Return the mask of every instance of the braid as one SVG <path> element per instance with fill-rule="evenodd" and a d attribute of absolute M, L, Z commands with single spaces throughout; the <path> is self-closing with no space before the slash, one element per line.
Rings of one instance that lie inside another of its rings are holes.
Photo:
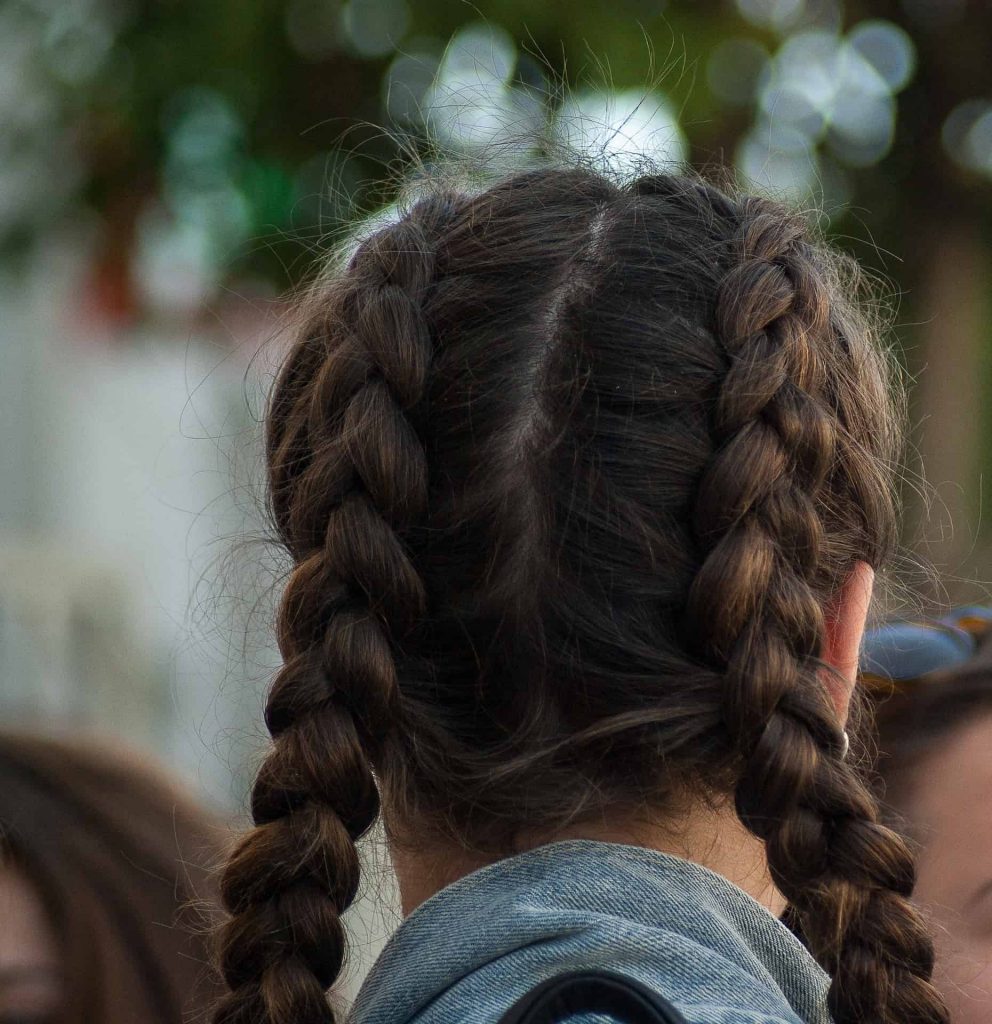
<path fill-rule="evenodd" d="M 921 920 L 908 901 L 915 880 L 912 857 L 900 838 L 879 824 L 877 807 L 852 768 L 842 760 L 842 738 L 817 665 L 824 633 L 824 580 L 838 578 L 829 568 L 829 494 L 846 485 L 832 477 L 857 472 L 835 455 L 846 442 L 828 376 L 816 349 L 831 332 L 829 295 L 801 225 L 767 202 L 749 199 L 740 212 L 737 260 L 717 291 L 716 332 L 730 363 L 715 403 L 711 423 L 715 452 L 704 472 L 695 504 L 694 530 L 704 558 L 689 590 L 686 625 L 698 651 L 724 674 L 723 720 L 741 757 L 735 803 L 743 823 L 765 843 L 772 877 L 789 904 L 813 953 L 833 976 L 829 1005 L 838 1024 L 903 1024 L 947 1021 L 946 1012 L 930 982 L 934 951 Z M 857 492 L 859 481 L 849 479 L 847 489 Z"/>
<path fill-rule="evenodd" d="M 423 201 L 397 225 L 381 231 L 359 249 L 344 276 L 319 294 L 302 339 L 278 380 L 269 415 L 268 452 L 274 519 L 295 564 L 279 609 L 278 636 L 284 663 L 270 691 L 265 720 L 275 743 L 258 774 L 251 799 L 255 827 L 234 851 L 222 879 L 222 898 L 231 916 L 221 935 L 220 967 L 231 991 L 216 1013 L 215 1024 L 315 1024 L 334 1021 L 325 993 L 339 973 L 346 948 L 341 916 L 357 892 L 360 870 L 356 842 L 378 818 L 379 796 L 370 765 L 396 718 L 397 687 L 393 648 L 424 607 L 424 586 L 406 551 L 403 534 L 424 515 L 427 492 L 426 454 L 408 417 L 425 392 L 432 342 L 422 305 L 436 269 L 432 230 L 451 210 L 446 204 Z"/>

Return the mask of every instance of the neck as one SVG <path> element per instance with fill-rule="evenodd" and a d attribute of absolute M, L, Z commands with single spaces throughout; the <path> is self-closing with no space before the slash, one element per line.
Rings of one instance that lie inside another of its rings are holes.
<path fill-rule="evenodd" d="M 698 864 L 719 874 L 754 898 L 777 917 L 784 911 L 786 903 L 770 877 L 763 843 L 744 828 L 729 804 L 716 807 L 698 806 L 674 823 L 648 823 L 629 819 L 621 821 L 586 823 L 551 833 L 524 833 L 518 846 L 519 852 L 553 842 L 568 839 L 585 839 L 639 846 L 660 851 Z M 412 843 L 407 837 L 425 832 L 409 827 L 398 830 L 390 825 L 390 849 L 399 887 L 403 914 L 407 915 L 436 892 L 467 874 L 499 859 L 471 853 L 452 845 Z"/>

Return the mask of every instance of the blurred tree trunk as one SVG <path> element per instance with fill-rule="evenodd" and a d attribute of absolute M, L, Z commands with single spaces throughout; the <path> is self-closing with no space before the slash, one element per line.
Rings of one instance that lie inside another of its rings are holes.
<path fill-rule="evenodd" d="M 903 0 L 854 0 L 848 11 L 850 24 L 862 18 L 883 17 L 911 31 L 918 58 L 916 74 L 899 100 L 897 147 L 903 156 L 883 162 L 877 174 L 866 178 L 862 201 L 872 210 L 875 199 L 896 197 L 889 205 L 887 234 L 905 262 L 899 282 L 910 289 L 905 306 L 912 327 L 904 333 L 911 349 L 907 354 L 916 379 L 912 400 L 912 416 L 925 478 L 933 491 L 916 498 L 908 487 L 907 541 L 936 565 L 951 600 L 964 596 L 961 577 L 989 577 L 991 564 L 978 535 L 984 451 L 992 419 L 984 410 L 990 398 L 988 368 L 990 333 L 987 323 L 989 282 L 988 227 L 988 183 L 956 166 L 948 157 L 941 134 L 946 117 L 960 102 L 987 94 L 990 80 L 988 41 L 992 32 L 992 6 L 985 0 L 969 0 L 959 9 L 944 16 L 914 21 L 908 18 Z"/>
<path fill-rule="evenodd" d="M 911 512 L 926 554 L 949 578 L 946 582 L 953 595 L 955 577 L 972 574 L 979 522 L 983 440 L 988 419 L 984 407 L 986 399 L 988 256 L 980 224 L 960 216 L 932 222 L 918 240 L 919 277 L 914 309 L 920 343 L 918 356 L 919 376 L 914 395 L 914 418 L 919 424 L 919 449 L 933 504 L 927 516 L 927 494 Z"/>

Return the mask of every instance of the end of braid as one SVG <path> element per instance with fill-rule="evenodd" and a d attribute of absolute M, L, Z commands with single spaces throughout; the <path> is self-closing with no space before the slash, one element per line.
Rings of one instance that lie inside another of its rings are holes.
<path fill-rule="evenodd" d="M 801 222 L 761 199 L 746 200 L 738 213 L 737 254 L 719 289 L 714 328 L 729 365 L 710 420 L 715 452 L 699 484 L 693 522 L 702 560 L 689 594 L 686 626 L 698 652 L 725 675 L 723 721 L 741 762 L 734 800 L 742 822 L 765 843 L 772 878 L 788 902 L 812 951 L 833 977 L 829 1000 L 836 1024 L 946 1023 L 947 1013 L 931 984 L 933 948 L 919 915 L 908 901 L 914 878 L 913 858 L 903 842 L 880 824 L 875 801 L 842 756 L 840 726 L 820 676 L 827 580 L 836 586 L 854 558 L 828 550 L 823 491 L 827 482 L 857 494 L 857 480 L 839 481 L 837 451 L 845 442 L 821 354 L 823 345 L 843 341 L 832 337 L 830 296 Z"/>
<path fill-rule="evenodd" d="M 378 818 L 379 797 L 371 766 L 384 738 L 395 725 L 397 693 L 394 645 L 417 619 L 425 603 L 423 585 L 404 542 L 405 531 L 423 517 L 427 498 L 427 458 L 409 416 L 424 396 L 432 355 L 432 337 L 422 306 L 436 272 L 438 229 L 455 214 L 451 199 L 419 202 L 405 218 L 359 245 L 345 275 L 317 294 L 301 338 L 278 380 L 271 405 L 267 443 L 274 518 L 295 563 L 282 598 L 277 632 L 284 663 L 271 688 L 265 716 L 274 744 L 257 776 L 252 795 L 253 830 L 246 835 L 230 859 L 222 879 L 222 897 L 230 917 L 220 937 L 220 967 L 231 991 L 217 1011 L 214 1024 L 329 1024 L 334 1018 L 325 994 L 341 968 L 346 945 L 341 916 L 355 897 L 361 873 L 356 843 Z"/>

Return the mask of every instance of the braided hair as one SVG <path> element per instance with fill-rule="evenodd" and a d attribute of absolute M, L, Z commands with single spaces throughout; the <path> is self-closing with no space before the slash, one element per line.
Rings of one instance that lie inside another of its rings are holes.
<path fill-rule="evenodd" d="M 267 424 L 272 517 L 294 564 L 282 601 L 277 631 L 283 660 L 265 710 L 273 745 L 252 792 L 255 826 L 232 855 L 221 886 L 230 917 L 221 936 L 221 967 L 230 989 L 215 1024 L 315 1024 L 334 1020 L 324 994 L 339 974 L 345 947 L 341 918 L 359 886 L 358 841 L 386 807 L 387 823 L 494 856 L 512 852 L 524 829 L 554 830 L 612 808 L 665 810 L 685 790 L 733 796 L 739 818 L 765 845 L 770 871 L 811 951 L 831 974 L 830 1008 L 838 1024 L 943 1024 L 947 1015 L 930 981 L 933 947 L 911 903 L 914 863 L 901 840 L 879 823 L 877 807 L 842 752 L 842 735 L 823 680 L 824 615 L 857 561 L 884 562 L 896 531 L 892 475 L 900 438 L 886 361 L 852 299 L 857 288 L 840 259 L 812 240 L 804 221 L 768 200 L 736 196 L 690 178 L 654 174 L 620 186 L 592 171 L 558 168 L 519 173 L 476 195 L 439 193 L 419 201 L 318 283 L 273 394 Z"/>

